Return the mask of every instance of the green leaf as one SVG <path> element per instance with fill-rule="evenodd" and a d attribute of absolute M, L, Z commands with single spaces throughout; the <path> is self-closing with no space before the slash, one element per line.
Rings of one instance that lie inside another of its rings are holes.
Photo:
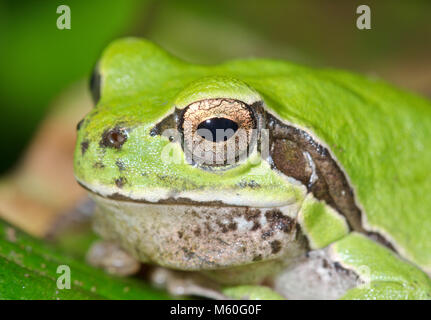
<path fill-rule="evenodd" d="M 153 288 L 141 278 L 122 278 L 111 276 L 86 264 L 83 259 L 74 257 L 61 251 L 52 245 L 43 242 L 15 229 L 6 223 L 0 220 L 0 299 L 135 299 L 166 299 L 171 298 L 165 293 Z M 71 289 L 57 289 L 57 279 L 62 274 L 57 274 L 57 268 L 61 265 L 66 265 L 70 267 L 71 273 Z"/>

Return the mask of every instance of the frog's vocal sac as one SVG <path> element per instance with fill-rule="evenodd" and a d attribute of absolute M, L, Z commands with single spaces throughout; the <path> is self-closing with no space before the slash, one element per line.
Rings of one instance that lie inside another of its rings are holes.
<path fill-rule="evenodd" d="M 398 90 L 384 83 L 341 71 L 310 69 L 285 62 L 260 59 L 238 60 L 212 66 L 195 65 L 181 61 L 146 40 L 127 38 L 113 42 L 103 53 L 91 81 L 95 106 L 80 123 L 74 160 L 75 177 L 97 204 L 93 220 L 95 232 L 103 239 L 91 248 L 88 254 L 89 262 L 112 273 L 126 275 L 138 272 L 141 262 L 152 266 L 151 280 L 175 294 L 190 294 L 213 298 L 362 299 L 431 299 L 431 242 L 427 235 L 431 230 L 430 172 L 426 169 L 431 159 L 431 103 L 424 99 Z"/>

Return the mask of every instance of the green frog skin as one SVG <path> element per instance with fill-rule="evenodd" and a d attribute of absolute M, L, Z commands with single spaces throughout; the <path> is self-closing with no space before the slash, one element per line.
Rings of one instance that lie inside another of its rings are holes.
<path fill-rule="evenodd" d="M 91 263 L 113 273 L 125 275 L 135 273 L 141 263 L 154 266 L 153 280 L 175 293 L 200 295 L 213 298 L 294 299 L 431 299 L 431 196 L 431 141 L 431 103 L 425 99 L 399 90 L 380 81 L 342 71 L 311 69 L 282 61 L 255 59 L 229 61 L 218 65 L 195 65 L 179 60 L 145 39 L 126 38 L 114 42 L 104 50 L 92 79 L 92 87 L 96 105 L 79 124 L 74 161 L 75 177 L 95 201 L 94 230 L 104 240 L 91 247 L 88 258 Z M 205 132 L 216 133 L 218 129 L 228 133 L 221 138 L 200 134 Z"/>

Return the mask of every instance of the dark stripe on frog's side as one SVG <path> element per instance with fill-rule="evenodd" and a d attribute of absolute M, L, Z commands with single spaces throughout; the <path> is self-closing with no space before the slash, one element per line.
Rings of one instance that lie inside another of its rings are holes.
<path fill-rule="evenodd" d="M 317 199 L 322 200 L 345 216 L 350 227 L 354 230 L 364 232 L 361 222 L 361 211 L 355 203 L 353 191 L 349 184 L 345 175 L 327 149 L 316 142 L 309 134 L 302 130 L 283 123 L 275 117 L 265 111 L 266 122 L 270 131 L 270 153 L 273 161 L 272 166 L 286 175 L 294 178 L 302 182 L 307 188 Z M 314 183 L 310 183 L 312 170 L 303 152 L 308 152 L 315 165 L 315 174 L 318 176 Z"/>
<path fill-rule="evenodd" d="M 376 241 L 395 251 L 394 246 L 386 239 L 380 233 L 366 231 L 362 224 L 362 213 L 355 201 L 354 192 L 348 181 L 346 176 L 335 159 L 333 159 L 328 149 L 316 142 L 310 134 L 298 128 L 285 124 L 274 116 L 264 110 L 261 106 L 262 102 L 258 102 L 253 108 L 261 109 L 266 119 L 267 127 L 270 131 L 270 154 L 273 162 L 272 166 L 286 175 L 301 181 L 316 198 L 325 202 L 345 217 L 351 229 L 366 234 Z M 313 171 L 303 153 L 307 151 L 315 165 L 315 174 L 318 176 L 314 183 L 310 183 L 310 178 Z"/>

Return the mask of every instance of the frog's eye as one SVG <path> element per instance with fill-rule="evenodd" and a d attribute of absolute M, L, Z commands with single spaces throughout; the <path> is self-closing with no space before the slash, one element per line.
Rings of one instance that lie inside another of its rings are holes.
<path fill-rule="evenodd" d="M 180 125 L 180 129 L 183 133 L 183 147 L 188 158 L 192 158 L 193 163 L 211 166 L 216 166 L 232 164 L 246 156 L 253 139 L 252 131 L 256 126 L 256 122 L 252 109 L 246 104 L 240 101 L 231 99 L 208 99 L 191 103 L 184 111 Z"/>
<path fill-rule="evenodd" d="M 101 82 L 101 76 L 97 66 L 93 69 L 93 71 L 90 80 L 89 87 L 90 85 L 90 89 L 94 104 L 96 105 L 100 98 Z"/>

